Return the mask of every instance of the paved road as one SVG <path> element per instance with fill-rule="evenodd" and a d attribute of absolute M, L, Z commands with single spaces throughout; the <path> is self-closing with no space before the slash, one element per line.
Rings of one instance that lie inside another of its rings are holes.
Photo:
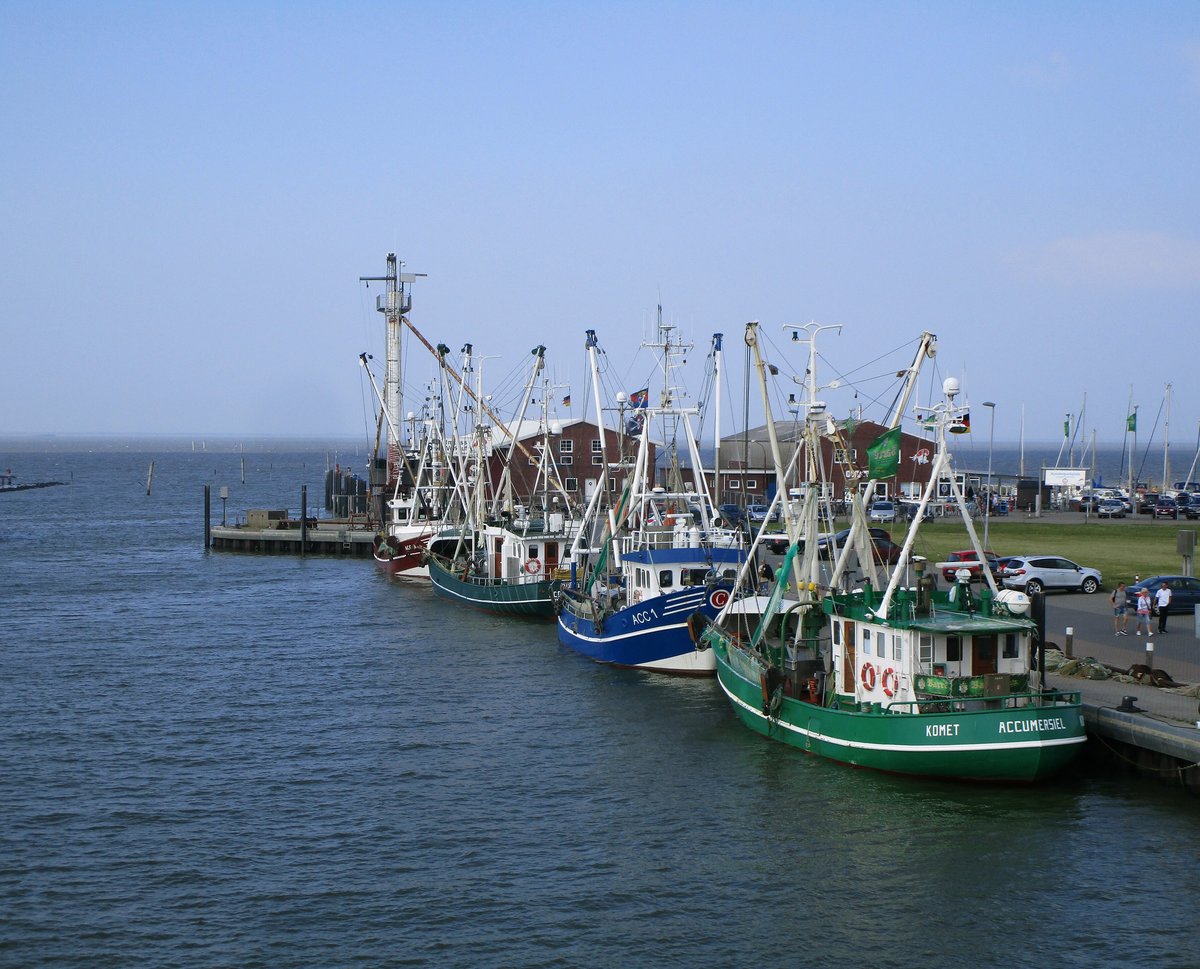
<path fill-rule="evenodd" d="M 1128 637 L 1114 636 L 1109 592 L 1102 591 L 1090 596 L 1078 593 L 1048 593 L 1046 597 L 1047 642 L 1063 648 L 1066 643 L 1066 628 L 1073 628 L 1073 653 L 1075 657 L 1090 656 L 1103 663 L 1121 667 L 1148 663 L 1147 643 L 1154 644 L 1152 668 L 1165 670 L 1176 682 L 1200 683 L 1200 638 L 1193 615 L 1173 615 L 1168 617 L 1168 635 L 1157 634 L 1157 620 L 1152 618 L 1152 637 L 1135 637 L 1132 616 Z M 1126 683 L 1051 677 L 1049 682 L 1062 689 L 1082 691 L 1085 703 L 1116 707 L 1124 694 L 1138 697 L 1138 706 L 1156 714 L 1193 724 L 1200 715 L 1197 699 L 1158 689 L 1148 683 Z"/>

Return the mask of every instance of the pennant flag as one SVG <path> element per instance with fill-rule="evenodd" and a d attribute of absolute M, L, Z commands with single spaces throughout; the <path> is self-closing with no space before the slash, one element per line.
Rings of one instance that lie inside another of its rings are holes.
<path fill-rule="evenodd" d="M 883 434 L 867 447 L 869 477 L 876 480 L 894 477 L 898 471 L 901 436 L 901 428 L 897 426 Z"/>
<path fill-rule="evenodd" d="M 571 404 L 571 397 L 568 393 L 562 400 L 563 406 L 569 407 Z"/>
<path fill-rule="evenodd" d="M 1068 438 L 1070 435 L 1070 422 L 1069 418 L 1064 421 L 1064 438 Z"/>
<path fill-rule="evenodd" d="M 648 401 L 649 389 L 648 387 L 641 390 L 634 392 L 629 395 L 629 403 L 632 408 L 648 408 Z"/>
<path fill-rule="evenodd" d="M 960 420 L 963 427 L 963 433 L 969 433 L 971 425 L 969 412 L 964 412 Z"/>
<path fill-rule="evenodd" d="M 1137 415 L 1136 410 L 1127 417 L 1127 431 L 1136 433 L 1137 427 Z"/>

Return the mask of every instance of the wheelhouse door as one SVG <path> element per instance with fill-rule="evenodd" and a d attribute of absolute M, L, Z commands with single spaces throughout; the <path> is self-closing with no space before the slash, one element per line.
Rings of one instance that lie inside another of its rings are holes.
<path fill-rule="evenodd" d="M 973 635 L 972 640 L 971 663 L 971 675 L 976 676 L 997 673 L 997 637 L 994 633 L 989 635 Z"/>

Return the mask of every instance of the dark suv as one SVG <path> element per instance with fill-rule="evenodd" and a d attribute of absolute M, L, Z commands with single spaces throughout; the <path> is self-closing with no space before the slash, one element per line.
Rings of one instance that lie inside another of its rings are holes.
<path fill-rule="evenodd" d="M 1157 499 L 1153 510 L 1153 514 L 1156 519 L 1161 518 L 1169 518 L 1178 520 L 1180 513 L 1179 505 L 1173 497 L 1165 495 L 1160 495 Z"/>

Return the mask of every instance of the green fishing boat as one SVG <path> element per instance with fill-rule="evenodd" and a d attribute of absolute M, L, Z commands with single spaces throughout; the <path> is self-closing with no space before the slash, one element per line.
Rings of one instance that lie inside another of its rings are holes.
<path fill-rule="evenodd" d="M 842 566 L 853 550 L 846 548 L 831 577 L 822 577 L 816 555 L 805 555 L 800 541 L 790 546 L 770 595 L 734 601 L 698 637 L 714 651 L 719 682 L 740 720 L 752 730 L 815 755 L 855 766 L 909 775 L 983 781 L 1034 782 L 1056 774 L 1081 751 L 1085 736 L 1080 694 L 1046 690 L 1035 656 L 1040 645 L 1038 624 L 1030 618 L 1030 599 L 1020 592 L 997 590 L 988 567 L 981 570 L 986 581 L 982 590 L 972 590 L 968 561 L 949 588 L 936 588 L 935 568 L 911 555 L 920 522 L 937 483 L 950 481 L 979 562 L 985 562 L 961 486 L 951 472 L 945 430 L 961 425 L 962 408 L 953 406 L 958 383 L 950 379 L 943 387 L 949 401 L 937 409 L 938 461 L 897 561 L 883 589 L 869 579 L 846 583 Z M 860 557 L 871 563 L 869 537 Z M 865 522 L 850 535 L 868 535 Z"/>

